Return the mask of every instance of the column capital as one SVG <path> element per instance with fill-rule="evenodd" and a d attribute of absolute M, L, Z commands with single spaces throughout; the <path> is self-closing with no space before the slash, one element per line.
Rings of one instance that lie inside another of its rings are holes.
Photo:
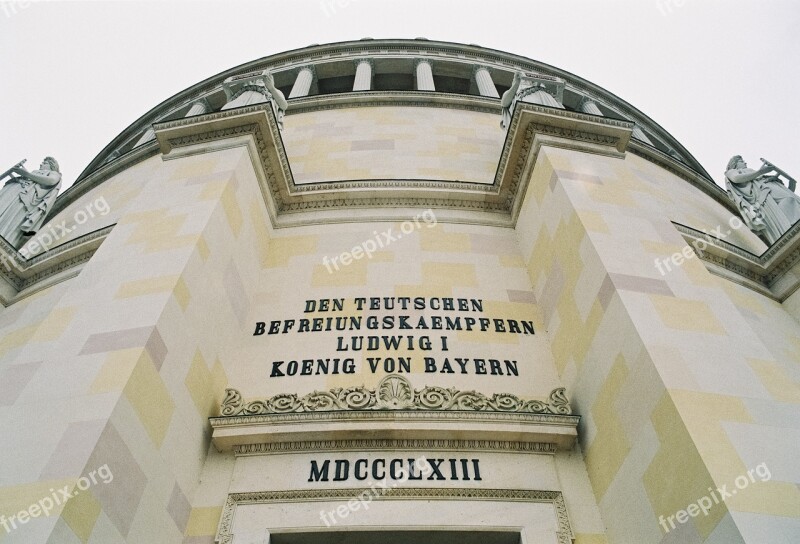
<path fill-rule="evenodd" d="M 190 110 L 196 106 L 202 106 L 206 112 L 211 112 L 211 106 L 206 97 L 202 97 L 192 101 L 190 104 Z"/>
<path fill-rule="evenodd" d="M 307 70 L 311 72 L 313 78 L 316 78 L 317 74 L 316 73 L 316 64 L 307 64 L 301 65 L 296 67 L 292 69 L 292 72 L 295 77 L 300 74 L 303 70 Z"/>
<path fill-rule="evenodd" d="M 369 64 L 370 68 L 374 70 L 374 60 L 371 58 L 361 58 L 357 59 L 354 59 L 354 63 L 357 69 L 360 64 L 365 63 Z"/>

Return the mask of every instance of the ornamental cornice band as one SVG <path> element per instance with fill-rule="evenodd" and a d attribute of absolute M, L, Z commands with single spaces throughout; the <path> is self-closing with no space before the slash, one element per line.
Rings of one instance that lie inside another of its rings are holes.
<path fill-rule="evenodd" d="M 359 451 L 405 450 L 416 451 L 422 450 L 445 451 L 463 451 L 467 450 L 491 452 L 511 452 L 553 454 L 557 452 L 557 445 L 547 442 L 524 442 L 493 440 L 413 439 L 344 439 L 338 440 L 298 441 L 286 442 L 242 444 L 233 446 L 233 452 L 237 456 L 260 455 L 274 453 L 299 452 L 324 452 Z"/>
<path fill-rule="evenodd" d="M 444 488 L 412 488 L 398 487 L 387 489 L 373 500 L 418 500 L 422 501 L 441 500 L 461 500 L 507 502 L 549 503 L 553 507 L 557 524 L 556 536 L 559 544 L 570 544 L 575 540 L 565 502 L 561 491 L 516 489 Z M 346 489 L 302 490 L 285 490 L 233 493 L 228 494 L 218 526 L 215 540 L 216 544 L 233 544 L 233 523 L 238 505 L 249 505 L 319 501 L 345 501 L 357 496 L 366 490 L 347 488 Z"/>
<path fill-rule="evenodd" d="M 303 396 L 292 393 L 283 393 L 264 400 L 244 401 L 239 391 L 231 388 L 226 389 L 226 395 L 221 405 L 221 415 L 225 417 L 251 415 L 305 412 L 364 410 L 409 410 L 510 412 L 541 414 L 570 415 L 572 412 L 563 387 L 554 389 L 547 400 L 524 400 L 510 393 L 496 393 L 490 397 L 475 391 L 461 391 L 457 389 L 429 386 L 415 390 L 407 379 L 399 375 L 390 375 L 383 378 L 374 390 L 361 386 L 332 389 L 328 391 L 315 391 Z"/>

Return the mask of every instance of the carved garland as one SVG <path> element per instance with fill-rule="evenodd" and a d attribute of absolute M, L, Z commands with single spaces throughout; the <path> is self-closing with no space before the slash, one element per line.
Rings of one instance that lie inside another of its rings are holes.
<path fill-rule="evenodd" d="M 267 399 L 245 402 L 238 390 L 229 388 L 221 405 L 221 415 L 225 417 L 300 412 L 359 410 L 418 410 L 518 412 L 526 413 L 568 415 L 572 413 L 563 388 L 554 389 L 547 401 L 537 400 L 524 400 L 512 394 L 498 393 L 488 397 L 482 393 L 428 385 L 422 389 L 414 389 L 407 379 L 399 375 L 390 375 L 383 378 L 374 390 L 361 386 L 334 389 L 327 391 L 315 391 L 303 396 L 292 393 L 282 393 Z"/>

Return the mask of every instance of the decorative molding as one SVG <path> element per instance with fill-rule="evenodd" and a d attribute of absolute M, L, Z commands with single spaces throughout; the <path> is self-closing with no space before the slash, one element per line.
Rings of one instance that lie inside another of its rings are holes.
<path fill-rule="evenodd" d="M 334 440 L 300 441 L 265 443 L 237 444 L 233 446 L 233 452 L 237 456 L 259 455 L 292 452 L 318 452 L 406 450 L 417 451 L 421 450 L 432 451 L 464 451 L 509 452 L 552 454 L 556 453 L 557 448 L 556 444 L 545 442 L 530 442 L 487 440 L 416 439 L 342 439 Z"/>
<path fill-rule="evenodd" d="M 701 260 L 710 264 L 709 271 L 735 281 L 781 303 L 800 287 L 800 222 L 797 223 L 762 254 L 756 255 L 735 245 L 682 224 L 672 223 L 691 247 L 697 246 L 700 240 L 708 246 L 701 251 L 695 251 Z M 788 275 L 792 270 L 796 272 L 794 276 Z"/>
<path fill-rule="evenodd" d="M 224 417 L 273 414 L 280 413 L 359 410 L 414 410 L 515 412 L 539 414 L 571 415 L 571 409 L 563 388 L 554 389 L 547 401 L 535 400 L 523 400 L 513 394 L 496 393 L 490 397 L 475 391 L 463 391 L 435 386 L 427 386 L 421 389 L 414 389 L 409 381 L 401 375 L 388 375 L 382 379 L 374 390 L 359 386 L 332 389 L 328 391 L 316 391 L 301 397 L 294 393 L 282 393 L 267 399 L 245 402 L 238 390 L 228 388 L 219 413 Z"/>
<path fill-rule="evenodd" d="M 101 244 L 116 225 L 110 225 L 59 245 L 28 260 L 24 259 L 20 253 L 0 237 L 0 275 L 14 288 L 15 294 L 10 297 L 0 297 L 0 303 L 7 306 L 44 288 L 64 280 L 71 276 L 58 278 L 48 282 L 47 280 L 60 275 L 66 271 L 77 268 L 89 261 Z"/>
<path fill-rule="evenodd" d="M 521 412 L 458 411 L 392 410 L 364 410 L 362 411 L 332 411 L 279 413 L 256 415 L 221 416 L 209 418 L 213 429 L 217 429 L 238 427 L 244 425 L 265 425 L 343 422 L 428 422 L 469 421 L 473 423 L 505 423 L 576 427 L 581 417 L 577 415 L 538 414 Z"/>
<path fill-rule="evenodd" d="M 290 99 L 286 116 L 310 112 L 343 109 L 350 109 L 368 107 L 427 107 L 495 114 L 500 115 L 501 109 L 497 99 L 479 96 L 454 94 L 435 91 L 359 91 L 324 95 L 314 95 Z"/>
<path fill-rule="evenodd" d="M 396 487 L 385 489 L 372 500 L 420 500 L 493 501 L 543 503 L 552 505 L 557 520 L 558 528 L 557 534 L 558 544 L 572 544 L 573 534 L 565 502 L 561 491 L 509 489 L 431 488 L 414 488 Z M 224 505 L 215 540 L 216 544 L 233 544 L 233 528 L 237 507 L 243 505 L 286 503 L 305 503 L 319 501 L 346 501 L 358 496 L 370 488 L 343 489 L 269 491 L 236 493 L 229 494 Z"/>

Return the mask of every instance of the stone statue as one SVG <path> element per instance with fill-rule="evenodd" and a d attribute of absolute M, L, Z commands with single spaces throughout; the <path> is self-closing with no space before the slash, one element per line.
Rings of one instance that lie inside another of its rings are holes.
<path fill-rule="evenodd" d="M 46 157 L 42 162 L 39 169 L 31 172 L 24 168 L 22 161 L 0 176 L 0 181 L 7 176 L 10 177 L 0 191 L 0 235 L 14 247 L 19 248 L 22 244 L 24 237 L 32 235 L 40 228 L 53 204 L 60 188 L 62 179 L 58 164 L 52 157 Z"/>
<path fill-rule="evenodd" d="M 275 86 L 273 75 L 266 70 L 262 72 L 255 72 L 227 78 L 222 85 L 223 90 L 226 94 L 227 102 L 220 110 L 226 110 L 266 102 L 270 103 L 274 112 L 279 129 L 283 130 L 283 120 L 288 104 L 284 94 Z"/>
<path fill-rule="evenodd" d="M 283 120 L 285 112 L 288 107 L 288 103 L 283 93 L 274 85 L 274 78 L 272 74 L 268 72 L 265 72 L 264 83 L 272 98 L 273 108 L 275 108 L 276 118 L 279 129 L 283 130 Z"/>
<path fill-rule="evenodd" d="M 542 74 L 516 72 L 510 87 L 501 97 L 500 104 L 502 109 L 500 125 L 504 130 L 508 130 L 515 107 L 518 102 L 523 102 L 555 108 L 564 109 L 561 101 L 565 84 L 563 80 Z"/>
<path fill-rule="evenodd" d="M 726 176 L 726 186 L 730 197 L 737 207 L 746 225 L 771 245 L 796 222 L 800 220 L 800 198 L 793 192 L 796 184 L 795 180 L 769 162 L 761 159 L 764 165 L 758 170 L 749 169 L 742 157 L 737 155 L 731 158 L 727 166 Z M 784 184 L 781 175 L 787 180 L 789 187 Z"/>
<path fill-rule="evenodd" d="M 505 91 L 501 98 L 502 117 L 500 122 L 501 128 L 507 131 L 510 123 L 513 112 L 513 106 L 516 100 L 516 95 L 520 85 L 521 79 L 521 73 L 515 72 L 511 87 Z"/>

